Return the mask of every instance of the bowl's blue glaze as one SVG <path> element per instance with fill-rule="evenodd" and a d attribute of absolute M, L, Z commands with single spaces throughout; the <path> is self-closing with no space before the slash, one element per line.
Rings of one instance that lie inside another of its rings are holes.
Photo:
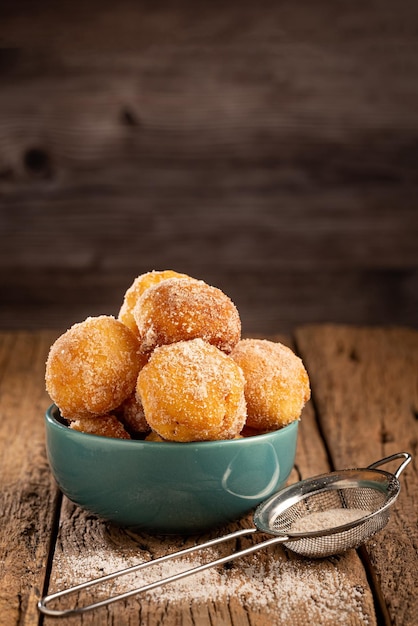
<path fill-rule="evenodd" d="M 297 421 L 282 429 L 271 433 L 233 440 L 186 443 L 158 442 L 116 439 L 86 434 L 70 429 L 61 422 L 58 408 L 53 404 L 46 412 L 46 441 L 48 458 L 52 472 L 62 492 L 74 503 L 102 518 L 118 525 L 156 533 L 190 533 L 199 532 L 238 519 L 285 484 L 294 464 L 298 429 Z"/>

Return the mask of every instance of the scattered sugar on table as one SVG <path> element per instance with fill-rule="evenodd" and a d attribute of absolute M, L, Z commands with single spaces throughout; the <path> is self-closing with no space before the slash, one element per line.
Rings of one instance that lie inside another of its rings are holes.
<path fill-rule="evenodd" d="M 131 598 L 131 602 L 141 602 L 141 596 L 144 601 L 160 603 L 163 599 L 174 607 L 185 601 L 196 604 L 235 598 L 250 611 L 264 612 L 275 611 L 280 605 L 281 621 L 298 625 L 297 616 L 308 612 L 312 617 L 312 623 L 348 624 L 347 616 L 362 614 L 364 618 L 362 624 L 368 625 L 366 590 L 358 585 L 353 586 L 340 563 L 330 560 L 314 561 L 293 557 L 286 561 L 283 557 L 264 559 L 258 553 L 234 562 L 230 568 L 221 567 L 208 569 Z M 69 582 L 68 571 L 75 584 L 135 565 L 144 560 L 141 556 L 121 554 L 104 547 L 78 556 L 57 553 L 52 574 L 53 587 L 51 591 L 67 587 Z M 160 564 L 154 567 L 118 578 L 95 590 L 101 598 L 121 593 L 188 569 L 196 567 L 220 555 L 213 549 L 205 552 L 205 556 L 198 555 Z"/>

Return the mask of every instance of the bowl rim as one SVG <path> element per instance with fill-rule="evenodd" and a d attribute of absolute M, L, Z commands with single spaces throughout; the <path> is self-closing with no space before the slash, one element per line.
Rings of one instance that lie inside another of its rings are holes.
<path fill-rule="evenodd" d="M 109 437 L 79 431 L 70 429 L 60 421 L 56 419 L 55 415 L 59 410 L 58 406 L 53 402 L 47 409 L 45 413 L 45 420 L 46 424 L 59 431 L 66 432 L 70 431 L 71 437 L 85 442 L 92 438 L 97 441 L 107 441 L 108 445 L 137 447 L 142 444 L 148 447 L 162 448 L 166 450 L 182 447 L 183 448 L 197 447 L 200 449 L 205 449 L 217 446 L 225 446 L 250 445 L 255 441 L 260 442 L 264 441 L 267 442 L 281 436 L 284 432 L 289 433 L 298 427 L 300 419 L 295 420 L 280 428 L 272 431 L 240 438 L 202 441 L 178 442 L 165 441 L 161 442 L 155 441 L 149 441 L 142 439 L 125 439 Z"/>

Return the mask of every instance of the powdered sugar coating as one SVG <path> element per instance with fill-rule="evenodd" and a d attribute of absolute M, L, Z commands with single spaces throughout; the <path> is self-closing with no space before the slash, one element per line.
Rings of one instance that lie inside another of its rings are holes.
<path fill-rule="evenodd" d="M 124 425 L 128 431 L 134 435 L 138 435 L 150 432 L 150 428 L 146 420 L 142 403 L 134 391 L 115 411 L 118 418 Z"/>
<path fill-rule="evenodd" d="M 122 424 L 115 415 L 107 415 L 103 416 L 93 417 L 74 421 L 70 423 L 70 428 L 77 431 L 100 436 L 123 439 L 130 439 L 130 436 Z"/>
<path fill-rule="evenodd" d="M 139 299 L 133 311 L 134 316 L 139 332 L 141 350 L 145 352 L 151 352 L 155 347 L 196 338 L 200 338 L 213 345 L 228 354 L 239 340 L 241 336 L 241 321 L 237 308 L 228 296 L 219 289 L 209 285 L 203 281 L 194 279 L 187 280 L 176 278 L 171 278 L 147 289 Z"/>
<path fill-rule="evenodd" d="M 172 278 L 179 278 L 188 279 L 189 276 L 170 270 L 166 270 L 156 271 L 155 270 L 139 275 L 135 279 L 124 295 L 124 300 L 118 315 L 118 319 L 132 330 L 138 336 L 138 328 L 133 313 L 133 311 L 140 296 L 150 287 L 164 280 Z"/>
<path fill-rule="evenodd" d="M 108 414 L 121 404 L 134 391 L 138 372 L 143 363 L 143 356 L 140 352 L 137 338 L 126 326 L 112 317 L 104 316 L 90 317 L 84 321 L 76 324 L 57 339 L 51 347 L 46 364 L 46 388 L 51 398 L 59 408 L 63 416 L 71 420 Z"/>
<path fill-rule="evenodd" d="M 247 406 L 247 426 L 259 430 L 271 430 L 282 427 L 300 418 L 303 407 L 310 397 L 310 388 L 308 375 L 300 358 L 296 356 L 292 350 L 280 343 L 262 339 L 243 339 L 232 349 L 231 356 L 242 369 L 245 377 L 245 394 Z"/>
<path fill-rule="evenodd" d="M 178 342 L 155 349 L 148 363 L 141 371 L 138 377 L 137 392 L 142 401 L 147 421 L 153 430 L 165 440 L 176 441 L 194 441 L 228 439 L 235 438 L 240 432 L 246 420 L 246 409 L 244 393 L 244 378 L 241 370 L 229 356 L 198 337 L 194 340 Z"/>

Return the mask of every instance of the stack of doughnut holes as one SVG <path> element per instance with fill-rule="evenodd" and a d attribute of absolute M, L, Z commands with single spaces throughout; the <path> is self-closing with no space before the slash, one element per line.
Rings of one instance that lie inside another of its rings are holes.
<path fill-rule="evenodd" d="M 280 343 L 264 339 L 241 338 L 241 320 L 236 306 L 223 291 L 201 280 L 170 270 L 153 270 L 137 277 L 126 292 L 117 318 L 110 315 L 91 317 L 73 325 L 52 344 L 47 358 L 45 377 L 47 391 L 68 426 L 77 431 L 114 438 L 180 442 L 224 440 L 256 435 L 281 428 L 300 418 L 304 406 L 310 397 L 309 378 L 301 359 L 289 348 Z"/>

